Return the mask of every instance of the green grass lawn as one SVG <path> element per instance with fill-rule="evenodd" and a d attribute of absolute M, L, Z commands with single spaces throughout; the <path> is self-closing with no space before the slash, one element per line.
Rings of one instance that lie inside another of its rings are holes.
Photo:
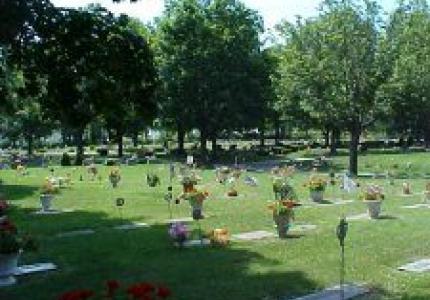
<path fill-rule="evenodd" d="M 58 271 L 21 277 L 18 285 L 0 289 L 0 300 L 35 300 L 56 299 L 61 292 L 77 288 L 101 288 L 107 279 L 117 279 L 127 284 L 139 281 L 161 282 L 170 287 L 174 295 L 171 299 L 192 300 L 210 299 L 219 300 L 279 299 L 284 296 L 293 298 L 335 284 L 338 280 L 339 246 L 334 232 L 340 216 L 365 213 L 364 204 L 357 200 L 353 204 L 335 206 L 300 208 L 296 209 L 296 223 L 313 224 L 318 225 L 317 230 L 306 232 L 304 237 L 284 240 L 277 239 L 253 242 L 234 242 L 227 248 L 197 248 L 180 250 L 173 247 L 169 239 L 164 221 L 169 217 L 166 202 L 162 199 L 167 189 L 168 165 L 141 165 L 121 168 L 122 180 L 118 189 L 112 191 L 107 182 L 108 167 L 99 167 L 103 181 L 89 181 L 85 168 L 55 168 L 56 175 L 72 174 L 74 184 L 72 188 L 63 190 L 55 199 L 54 208 L 75 210 L 74 212 L 45 216 L 30 214 L 39 208 L 39 187 L 49 173 L 49 169 L 31 169 L 28 176 L 19 178 L 13 170 L 0 171 L 4 184 L 1 188 L 14 205 L 11 214 L 21 230 L 31 232 L 38 240 L 41 249 L 35 253 L 24 253 L 21 263 L 53 262 L 59 266 Z M 396 271 L 397 267 L 417 258 L 430 257 L 430 210 L 405 209 L 400 206 L 422 202 L 422 195 L 409 198 L 400 197 L 402 180 L 396 180 L 394 187 L 390 187 L 385 179 L 370 180 L 386 187 L 387 198 L 383 205 L 383 214 L 393 217 L 374 221 L 351 221 L 346 245 L 347 281 L 368 283 L 376 290 L 371 299 L 430 299 L 430 274 L 409 274 Z M 266 201 L 273 199 L 269 174 L 251 174 L 259 180 L 259 186 L 254 188 L 239 184 L 240 197 L 234 200 L 225 197 L 226 188 L 216 183 L 214 170 L 203 170 L 200 174 L 203 178 L 202 184 L 211 194 L 203 210 L 210 216 L 201 222 L 202 229 L 227 228 L 232 233 L 260 230 L 274 231 L 271 214 L 266 207 Z M 408 162 L 412 163 L 412 173 L 425 173 L 430 154 L 412 154 L 368 155 L 360 158 L 360 171 L 387 170 L 395 163 L 402 171 Z M 302 203 L 309 204 L 308 191 L 302 186 L 309 173 L 298 173 L 293 180 Z M 150 223 L 152 227 L 122 232 L 111 228 L 116 225 L 133 221 Z M 163 184 L 155 188 L 146 187 L 145 177 L 148 167 L 160 175 Z M 56 238 L 57 233 L 88 228 L 96 229 L 96 234 L 85 236 Z M 191 212 L 187 203 L 173 206 L 173 217 L 188 217 Z M 414 192 L 422 192 L 426 182 L 423 178 L 410 180 Z M 115 205 L 115 197 L 125 197 L 126 204 L 120 211 Z M 336 161 L 341 168 L 348 158 L 340 156 Z M 181 188 L 176 179 L 173 193 L 178 194 Z M 330 187 L 326 193 L 329 199 L 332 193 Z M 82 173 L 84 180 L 78 181 Z"/>

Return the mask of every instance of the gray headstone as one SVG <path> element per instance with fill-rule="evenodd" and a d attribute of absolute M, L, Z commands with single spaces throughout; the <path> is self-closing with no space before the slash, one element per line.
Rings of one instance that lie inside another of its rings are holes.
<path fill-rule="evenodd" d="M 318 292 L 302 297 L 297 298 L 293 300 L 339 300 L 341 294 L 340 285 L 338 285 L 333 287 L 325 289 L 325 290 Z M 362 285 L 350 284 L 344 284 L 344 299 L 352 299 L 359 296 L 363 295 L 369 292 L 369 289 L 368 289 Z"/>
<path fill-rule="evenodd" d="M 39 264 L 27 265 L 21 266 L 17 268 L 14 275 L 18 276 L 20 275 L 24 275 L 33 273 L 50 271 L 58 269 L 56 265 L 52 263 L 37 263 Z"/>
<path fill-rule="evenodd" d="M 178 218 L 170 219 L 166 220 L 167 225 L 168 224 L 181 222 L 182 223 L 189 223 L 194 221 L 192 217 L 185 217 L 183 218 Z"/>
<path fill-rule="evenodd" d="M 203 239 L 201 240 L 189 240 L 185 242 L 183 246 L 186 247 L 200 247 L 209 246 L 211 243 L 209 239 Z"/>
<path fill-rule="evenodd" d="M 416 205 L 404 206 L 402 207 L 404 208 L 413 209 L 426 208 L 430 208 L 430 204 L 414 204 Z"/>
<path fill-rule="evenodd" d="M 289 232 L 302 232 L 315 230 L 317 227 L 316 225 L 306 224 L 296 224 L 298 225 L 293 225 L 289 230 Z"/>
<path fill-rule="evenodd" d="M 58 234 L 57 233 L 57 237 L 70 237 L 86 235 L 90 235 L 95 233 L 95 231 L 91 229 L 87 229 L 83 230 L 79 230 L 66 232 Z"/>
<path fill-rule="evenodd" d="M 134 223 L 130 224 L 126 224 L 115 226 L 114 229 L 121 230 L 129 230 L 143 228 L 147 228 L 151 226 L 146 223 Z"/>
<path fill-rule="evenodd" d="M 75 211 L 71 209 L 57 210 L 51 209 L 53 210 L 45 210 L 47 211 L 41 210 L 37 211 L 32 213 L 32 214 L 37 215 L 56 215 L 64 213 L 69 213 Z"/>
<path fill-rule="evenodd" d="M 347 221 L 362 220 L 370 220 L 370 218 L 368 214 L 366 213 L 362 214 L 348 216 L 346 217 Z"/>
<path fill-rule="evenodd" d="M 259 240 L 263 239 L 276 237 L 276 234 L 266 231 L 251 231 L 253 232 L 249 232 L 232 235 L 232 239 L 236 240 L 249 241 L 255 240 Z"/>
<path fill-rule="evenodd" d="M 420 259 L 422 260 L 415 261 L 415 262 L 404 265 L 398 268 L 398 270 L 403 271 L 411 272 L 415 272 L 419 273 L 426 272 L 430 271 L 430 259 Z"/>

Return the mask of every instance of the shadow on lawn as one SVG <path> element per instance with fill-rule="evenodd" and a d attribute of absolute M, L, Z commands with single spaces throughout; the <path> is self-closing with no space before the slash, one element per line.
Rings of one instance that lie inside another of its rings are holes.
<path fill-rule="evenodd" d="M 4 184 L 0 185 L 0 193 L 4 194 L 5 195 L 7 200 L 15 201 L 16 200 L 21 200 L 24 198 L 34 195 L 39 189 L 39 188 L 35 186 L 21 185 L 8 185 L 10 184 L 2 185 Z"/>
<path fill-rule="evenodd" d="M 22 260 L 25 264 L 51 261 L 58 265 L 59 271 L 32 275 L 19 279 L 19 285 L 0 290 L 0 299 L 29 300 L 56 299 L 58 295 L 65 291 L 84 288 L 102 290 L 105 280 L 116 279 L 127 284 L 145 281 L 165 284 L 171 289 L 174 295 L 173 299 L 183 300 L 266 299 L 280 299 L 305 294 L 322 287 L 310 279 L 302 272 L 286 266 L 282 268 L 276 256 L 268 258 L 254 251 L 246 244 L 234 244 L 225 248 L 208 247 L 179 249 L 174 247 L 167 234 L 167 225 L 156 224 L 150 227 L 123 231 L 113 229 L 113 226 L 133 222 L 110 216 L 102 212 L 90 212 L 78 211 L 60 215 L 28 217 L 29 211 L 18 208 L 16 221 L 20 227 L 25 224 L 38 238 L 40 245 L 39 253 L 25 254 Z M 57 233 L 73 229 L 94 228 L 94 234 L 71 237 L 56 237 Z M 189 225 L 194 229 L 195 225 Z"/>

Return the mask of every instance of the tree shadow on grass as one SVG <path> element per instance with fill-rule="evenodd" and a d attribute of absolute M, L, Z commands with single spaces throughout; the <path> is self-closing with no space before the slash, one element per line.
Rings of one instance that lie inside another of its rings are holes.
<path fill-rule="evenodd" d="M 6 199 L 12 201 L 21 200 L 25 198 L 29 197 L 35 194 L 39 189 L 37 186 L 19 185 L 13 185 L 7 184 L 5 185 L 0 185 L 0 194 L 4 194 L 6 197 Z"/>
<path fill-rule="evenodd" d="M 79 211 L 61 215 L 28 217 L 29 210 L 18 211 L 16 221 L 19 226 L 31 230 L 38 237 L 40 249 L 37 253 L 25 254 L 22 260 L 24 264 L 53 261 L 58 267 L 58 271 L 36 274 L 19 278 L 19 284 L 0 290 L 0 299 L 35 300 L 55 299 L 64 291 L 82 288 L 101 290 L 105 281 L 111 279 L 116 279 L 127 284 L 145 281 L 165 284 L 173 291 L 172 299 L 195 300 L 209 299 L 214 300 L 233 299 L 237 300 L 262 299 L 280 299 L 305 294 L 321 287 L 299 270 L 282 266 L 278 258 L 264 256 L 252 250 L 248 244 L 234 243 L 226 248 L 216 248 L 210 247 L 179 249 L 174 247 L 167 234 L 167 226 L 158 224 L 149 227 L 122 231 L 113 229 L 114 225 L 132 222 L 112 217 L 102 212 L 87 212 Z M 80 228 L 93 228 L 97 224 L 94 234 L 71 237 L 56 237 L 56 233 L 71 229 L 71 219 L 75 219 Z"/>

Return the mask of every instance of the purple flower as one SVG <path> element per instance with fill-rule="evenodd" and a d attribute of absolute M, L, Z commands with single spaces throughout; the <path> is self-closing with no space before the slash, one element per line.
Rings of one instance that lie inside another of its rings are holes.
<path fill-rule="evenodd" d="M 188 233 L 188 229 L 186 225 L 180 222 L 172 223 L 169 229 L 168 232 L 171 238 L 177 240 L 186 238 L 186 237 Z"/>

